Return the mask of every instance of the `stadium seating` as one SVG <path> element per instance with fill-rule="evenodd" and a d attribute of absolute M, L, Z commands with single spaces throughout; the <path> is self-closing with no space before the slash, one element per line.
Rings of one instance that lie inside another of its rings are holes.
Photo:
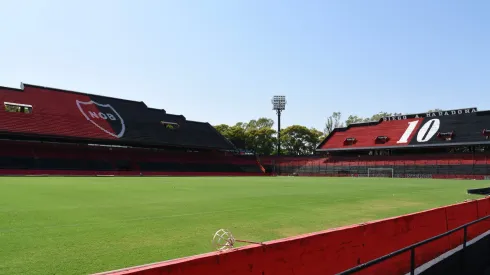
<path fill-rule="evenodd" d="M 5 136 L 29 136 L 36 139 L 45 138 L 69 139 L 78 141 L 85 140 L 109 143 L 155 146 L 174 146 L 190 148 L 209 148 L 231 150 L 235 147 L 222 136 L 209 124 L 205 123 L 186 120 L 184 116 L 168 114 L 163 110 L 148 108 L 145 103 L 68 91 L 23 84 L 21 89 L 16 89 L 0 87 L 0 98 L 4 105 L 4 109 L 0 111 L 0 135 Z M 15 110 L 19 106 L 30 106 L 21 109 Z"/>
<path fill-rule="evenodd" d="M 56 171 L 66 171 L 66 174 L 77 174 L 77 170 L 81 174 L 102 172 L 129 171 L 135 174 L 159 173 L 164 174 L 168 172 L 177 173 L 184 175 L 197 172 L 207 173 L 255 175 L 264 175 L 254 156 L 240 156 L 211 151 L 205 152 L 191 152 L 171 150 L 128 148 L 51 143 L 2 141 L 0 153 L 0 174 L 8 174 L 15 170 L 38 171 L 38 174 L 46 174 L 53 170 L 57 174 L 62 174 Z"/>
<path fill-rule="evenodd" d="M 279 163 L 276 167 L 277 174 L 289 175 L 294 174 L 308 176 L 314 175 L 333 176 L 349 175 L 350 176 L 368 176 L 368 169 L 373 168 L 384 168 L 393 169 L 393 176 L 398 177 L 425 177 L 447 175 L 480 175 L 482 176 L 490 174 L 490 154 L 483 153 L 475 154 L 467 154 L 460 153 L 456 154 L 416 154 L 400 156 L 330 156 L 326 158 L 313 157 L 309 159 L 303 158 L 300 160 L 291 160 Z"/>
<path fill-rule="evenodd" d="M 482 144 L 486 143 L 490 144 L 490 130 L 490 111 L 483 111 L 477 112 L 476 108 L 453 111 L 443 111 L 431 114 L 426 114 L 408 115 L 401 119 L 391 120 L 383 120 L 376 122 L 352 124 L 345 128 L 336 128 L 319 146 L 318 151 L 339 150 L 354 150 L 385 147 L 390 148 L 400 148 L 410 146 L 443 146 L 465 144 Z"/>
<path fill-rule="evenodd" d="M 254 156 L 239 156 L 225 152 L 235 151 L 235 147 L 208 123 L 190 121 L 181 115 L 167 114 L 165 110 L 160 110 L 147 107 L 145 103 L 31 85 L 22 84 L 21 89 L 0 87 L 0 98 L 4 105 L 0 111 L 0 161 L 0 174 L 70 174 L 90 175 L 103 173 L 108 174 L 160 174 L 189 175 L 193 173 L 208 174 L 231 174 L 264 175 L 264 169 Z"/>
<path fill-rule="evenodd" d="M 489 159 L 485 154 L 478 155 L 458 154 L 447 155 L 425 154 L 406 154 L 387 156 L 360 154 L 341 156 L 337 154 L 328 158 L 316 156 L 300 157 L 285 157 L 267 156 L 258 159 L 254 156 L 240 156 L 224 153 L 235 150 L 234 146 L 208 123 L 190 121 L 181 115 L 167 114 L 165 110 L 149 108 L 146 103 L 24 84 L 18 89 L 0 87 L 0 97 L 3 101 L 4 109 L 0 111 L 0 137 L 8 141 L 0 141 L 0 173 L 5 174 L 14 170 L 45 171 L 78 171 L 77 173 L 121 172 L 142 173 L 236 173 L 259 174 L 277 173 L 281 174 L 362 175 L 367 174 L 370 168 L 392 168 L 394 175 L 405 175 L 410 173 L 439 175 L 458 174 L 487 175 Z M 490 144 L 490 111 L 478 112 L 474 108 L 380 119 L 379 122 L 352 124 L 345 128 L 335 129 L 318 147 L 318 151 L 344 151 L 375 150 L 383 148 L 416 148 L 424 146 L 446 146 L 453 145 Z M 111 145 L 111 147 L 101 146 L 90 146 L 87 144 Z M 23 140 L 16 143 L 11 140 Z"/>
<path fill-rule="evenodd" d="M 377 124 L 369 123 L 355 124 L 350 127 L 342 129 L 339 129 L 330 136 L 327 143 L 321 149 L 338 148 L 353 148 L 364 147 L 387 146 L 398 146 L 397 142 L 407 127 L 407 121 L 403 120 L 397 120 L 395 121 L 388 121 Z M 389 138 L 385 143 L 377 143 L 378 137 L 382 137 L 381 136 Z M 353 142 L 347 142 L 345 141 L 352 138 L 356 140 Z"/>
<path fill-rule="evenodd" d="M 307 162 L 321 160 L 319 161 L 323 161 L 321 157 L 311 156 L 261 156 L 259 160 L 260 162 L 267 172 L 272 173 L 276 171 L 276 167 L 282 167 L 295 166 L 300 165 Z"/>
<path fill-rule="evenodd" d="M 296 165 L 286 165 L 281 168 L 281 173 L 290 173 L 316 175 L 345 175 L 358 176 L 371 175 L 369 171 L 383 171 L 375 168 L 384 168 L 384 171 L 390 171 L 390 176 L 408 177 L 408 176 L 441 178 L 477 176 L 483 178 L 490 175 L 489 161 L 490 131 L 490 111 L 479 111 L 475 108 L 468 108 L 446 111 L 440 111 L 391 117 L 385 117 L 376 122 L 352 124 L 347 127 L 334 129 L 317 147 L 317 151 L 330 156 L 322 162 L 307 162 Z"/>

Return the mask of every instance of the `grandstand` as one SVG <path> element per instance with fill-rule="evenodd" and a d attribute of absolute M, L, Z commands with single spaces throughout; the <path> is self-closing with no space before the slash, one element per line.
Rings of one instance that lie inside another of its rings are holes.
<path fill-rule="evenodd" d="M 264 175 L 260 165 L 254 156 L 240 156 L 235 153 L 235 147 L 208 123 L 187 120 L 183 115 L 168 114 L 165 110 L 149 108 L 146 103 L 26 84 L 22 84 L 20 89 L 0 87 L 0 98 L 4 105 L 4 110 L 0 112 L 0 136 L 2 149 L 0 154 L 0 174 L 5 175 L 43 174 L 56 175 Z"/>
<path fill-rule="evenodd" d="M 305 159 L 289 159 L 285 158 L 275 159 L 277 173 L 286 174 L 336 176 L 374 176 L 436 178 L 461 178 L 484 179 L 490 175 L 490 158 L 489 151 L 490 139 L 490 111 L 478 111 L 476 107 L 461 109 L 399 116 L 395 117 L 385 117 L 376 122 L 352 124 L 345 128 L 337 128 L 320 143 L 317 150 L 321 157 Z"/>
<path fill-rule="evenodd" d="M 427 178 L 467 178 L 482 179 L 490 176 L 490 157 L 488 153 L 490 142 L 490 111 L 479 111 L 475 108 L 471 108 L 389 117 L 385 117 L 375 122 L 352 124 L 345 128 L 337 128 L 320 143 L 317 149 L 318 156 L 290 157 L 239 155 L 234 146 L 208 123 L 187 120 L 183 115 L 168 114 L 165 110 L 150 108 L 143 102 L 133 101 L 27 84 L 22 84 L 20 89 L 0 87 L 0 97 L 4 105 L 4 111 L 0 112 L 0 135 L 2 150 L 0 156 L 0 175 L 240 175 L 263 175 L 271 173 L 293 175 L 422 177 Z"/>
<path fill-rule="evenodd" d="M 490 223 L 478 219 L 490 218 L 490 200 L 486 198 L 445 206 L 476 195 L 464 195 L 463 188 L 481 188 L 482 182 L 461 182 L 431 187 L 427 179 L 396 183 L 391 179 L 330 179 L 326 185 L 323 178 L 230 178 L 217 180 L 213 178 L 128 178 L 115 180 L 107 178 L 6 178 L 2 189 L 4 208 L 0 232 L 5 244 L 3 257 L 5 274 L 37 274 L 41 273 L 86 274 L 112 269 L 104 274 L 204 274 L 305 274 L 334 274 L 374 260 L 385 255 L 472 222 L 481 223 L 426 247 L 418 247 L 416 256 L 391 258 L 361 274 L 402 274 L 433 261 L 435 257 L 471 243 L 487 244 Z M 409 115 L 335 129 L 319 146 L 315 156 L 267 156 L 243 155 L 209 123 L 190 121 L 184 117 L 148 107 L 146 103 L 25 84 L 19 89 L 0 87 L 4 108 L 0 113 L 0 175 L 153 176 L 260 176 L 272 174 L 336 176 L 365 176 L 439 178 L 486 178 L 490 159 L 486 154 L 490 133 L 490 112 L 478 112 L 475 108 Z M 221 229 L 216 232 L 227 232 L 227 250 L 209 252 L 209 237 L 221 227 L 231 227 L 240 239 L 231 238 L 231 232 Z M 348 224 L 356 224 L 327 230 L 323 229 Z M 473 245 L 473 250 L 480 254 L 483 250 Z M 165 260 L 155 264 L 145 264 L 156 260 Z"/>

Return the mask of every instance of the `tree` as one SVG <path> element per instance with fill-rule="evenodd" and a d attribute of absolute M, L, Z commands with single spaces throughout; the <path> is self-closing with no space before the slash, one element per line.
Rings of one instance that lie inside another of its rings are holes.
<path fill-rule="evenodd" d="M 380 112 L 376 114 L 375 114 L 370 117 L 366 118 L 360 117 L 356 115 L 350 115 L 345 122 L 346 127 L 347 126 L 354 123 L 369 122 L 376 122 L 385 117 L 398 116 L 402 115 L 402 113 L 392 113 L 384 112 Z"/>
<path fill-rule="evenodd" d="M 227 130 L 228 132 L 230 127 L 230 126 L 225 124 L 222 124 L 214 126 L 215 129 L 224 136 L 226 137 Z"/>
<path fill-rule="evenodd" d="M 266 118 L 260 118 L 258 119 L 249 121 L 245 127 L 247 143 L 247 148 L 253 150 L 256 154 L 265 155 L 269 155 L 273 152 L 277 138 L 275 137 L 276 131 L 272 129 L 274 122 L 272 119 Z"/>
<path fill-rule="evenodd" d="M 325 123 L 324 133 L 326 137 L 329 134 L 336 128 L 344 127 L 344 125 L 342 121 L 341 120 L 342 115 L 341 112 L 333 112 L 333 114 L 327 118 L 326 125 Z"/>
<path fill-rule="evenodd" d="M 274 122 L 272 119 L 266 118 L 260 118 L 256 120 L 252 120 L 247 123 L 239 122 L 232 126 L 221 124 L 214 127 L 219 132 L 231 142 L 239 149 L 246 150 L 252 150 L 258 154 L 267 155 L 271 154 L 275 148 L 276 139 L 275 135 L 276 131 L 272 129 Z"/>
<path fill-rule="evenodd" d="M 437 108 L 435 109 L 426 111 L 429 113 L 438 112 L 442 111 L 442 109 Z"/>
<path fill-rule="evenodd" d="M 252 120 L 247 124 L 246 128 L 247 130 L 260 129 L 272 129 L 272 128 L 274 124 L 274 120 L 267 118 L 260 118 L 257 120 Z"/>
<path fill-rule="evenodd" d="M 370 118 L 365 120 L 366 121 L 378 121 L 384 117 L 399 116 L 403 114 L 399 113 L 392 113 L 384 112 L 380 112 L 374 115 Z"/>
<path fill-rule="evenodd" d="M 286 128 L 281 131 L 281 140 L 284 151 L 289 155 L 308 155 L 314 153 L 317 145 L 322 134 L 323 133 L 315 129 L 308 129 L 307 127 L 299 125 L 293 125 Z"/>
<path fill-rule="evenodd" d="M 246 133 L 248 149 L 253 150 L 256 154 L 263 155 L 271 155 L 275 148 L 276 141 L 277 139 L 275 135 L 276 131 L 271 128 L 264 127 L 260 129 L 254 129 L 246 131 Z"/>
<path fill-rule="evenodd" d="M 310 132 L 311 131 L 313 136 L 316 136 L 316 144 L 314 146 L 313 153 L 316 149 L 316 145 L 317 147 L 318 145 L 322 140 L 323 142 L 324 136 L 323 132 L 320 131 L 315 128 L 310 128 Z"/>
<path fill-rule="evenodd" d="M 301 155 L 314 154 L 317 144 L 327 137 L 334 129 L 355 123 L 375 121 L 376 122 L 384 117 L 399 116 L 403 114 L 397 113 L 380 112 L 369 117 L 365 118 L 355 115 L 350 115 L 343 123 L 341 112 L 334 112 L 327 119 L 323 133 L 315 129 L 308 129 L 307 127 L 299 125 L 293 125 L 281 131 L 281 144 L 282 142 L 281 154 Z M 232 126 L 224 124 L 215 126 L 216 130 L 218 131 L 235 145 L 238 149 L 251 150 L 258 154 L 265 155 L 273 154 L 278 151 L 276 147 L 277 139 L 277 132 L 273 129 L 274 121 L 268 118 L 260 118 L 244 122 L 239 122 Z M 429 112 L 436 112 L 440 109 L 436 109 Z"/>
<path fill-rule="evenodd" d="M 364 122 L 367 119 L 363 118 L 362 118 L 356 115 L 350 115 L 345 122 L 346 127 L 347 126 L 351 124 L 356 123 Z"/>
<path fill-rule="evenodd" d="M 229 126 L 219 125 L 217 126 L 217 130 L 232 143 L 238 148 L 242 149 L 247 150 L 247 136 L 244 127 L 243 123 L 238 123 L 233 126 Z"/>

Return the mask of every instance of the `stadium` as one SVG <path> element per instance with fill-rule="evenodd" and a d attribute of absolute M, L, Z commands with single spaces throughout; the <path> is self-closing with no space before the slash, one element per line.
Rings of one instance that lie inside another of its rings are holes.
<path fill-rule="evenodd" d="M 357 123 L 333 130 L 316 148 L 316 154 L 309 156 L 292 156 L 243 154 L 209 123 L 187 120 L 185 116 L 151 108 L 140 102 L 27 84 L 22 84 L 20 89 L 0 86 L 0 94 L 4 107 L 0 114 L 1 153 L 0 173 L 3 177 L 0 186 L 0 241 L 2 245 L 0 269 L 1 274 L 226 274 L 288 275 L 345 274 L 483 274 L 489 263 L 490 201 L 485 195 L 490 177 L 490 112 L 469 108 L 386 117 L 374 122 Z"/>

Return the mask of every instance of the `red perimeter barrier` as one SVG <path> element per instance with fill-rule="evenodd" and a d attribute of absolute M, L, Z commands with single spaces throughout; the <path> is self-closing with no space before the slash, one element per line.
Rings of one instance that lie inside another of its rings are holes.
<path fill-rule="evenodd" d="M 486 179 L 487 176 L 481 175 L 449 175 L 437 174 L 433 174 L 432 177 L 434 179 L 467 179 L 482 180 Z"/>
<path fill-rule="evenodd" d="M 321 232 L 298 236 L 281 240 L 266 242 L 264 256 L 262 259 L 263 273 L 257 274 L 282 274 L 287 275 L 310 274 L 334 274 L 355 265 L 360 262 L 360 255 L 362 254 L 363 246 L 364 230 L 363 226 L 355 225 Z M 231 274 L 249 274 L 247 272 Z M 222 274 L 218 272 L 212 274 Z"/>
<path fill-rule="evenodd" d="M 476 201 L 469 202 L 453 205 L 446 207 L 446 211 L 447 223 L 448 230 L 450 230 L 470 222 L 474 220 L 478 219 L 478 202 Z M 449 234 L 450 248 L 452 249 L 463 243 L 464 234 L 463 229 L 450 235 Z M 476 236 L 473 235 L 472 237 L 470 233 L 473 233 L 472 228 L 469 228 L 468 233 L 468 240 Z"/>
<path fill-rule="evenodd" d="M 457 175 L 437 174 L 404 174 L 396 176 L 399 178 L 420 178 L 443 179 L 457 179 L 478 180 L 486 180 L 490 179 L 490 176 L 486 175 Z M 359 174 L 355 173 L 349 174 L 348 173 L 344 174 L 331 174 L 311 173 L 300 173 L 299 176 L 316 177 L 359 177 Z M 289 174 L 283 174 L 285 176 Z"/>
<path fill-rule="evenodd" d="M 23 175 L 34 176 L 38 175 L 69 176 L 142 176 L 210 176 L 261 176 L 268 175 L 270 174 L 259 173 L 237 172 L 142 172 L 142 174 L 137 171 L 100 171 L 66 170 L 26 170 L 22 169 L 14 170 L 10 169 L 8 170 L 0 170 L 0 175 L 7 176 L 11 175 L 14 176 Z"/>
<path fill-rule="evenodd" d="M 316 275 L 334 274 L 402 248 L 440 234 L 490 213 L 490 197 L 476 201 L 472 201 L 393 218 L 319 232 L 273 241 L 266 242 L 262 245 L 252 245 L 226 252 L 216 252 L 158 263 L 98 274 L 125 275 L 129 274 L 148 275 L 190 275 L 194 274 L 205 275 Z M 420 266 L 452 248 L 462 243 L 462 236 L 459 232 L 427 244 L 416 249 L 416 265 Z M 358 274 L 405 274 L 409 269 L 410 262 L 409 255 L 402 254 L 363 271 Z M 478 225 L 471 226 L 468 230 L 468 240 L 490 230 L 490 222 L 483 222 Z"/>
<path fill-rule="evenodd" d="M 477 236 L 487 231 L 490 226 L 490 220 L 486 220 L 472 226 L 468 228 L 468 232 L 470 236 Z M 480 200 L 477 200 L 478 218 L 482 218 L 486 216 L 490 215 L 490 200 L 484 199 Z"/>
<path fill-rule="evenodd" d="M 363 262 L 367 262 L 408 246 L 415 243 L 443 233 L 447 231 L 445 209 L 443 208 L 437 208 L 431 210 L 370 223 L 366 225 Z M 410 270 L 410 251 L 387 260 L 370 268 L 364 270 L 361 274 L 404 274 Z M 426 245 L 422 248 L 417 250 L 416 264 L 422 264 L 434 258 L 438 255 L 448 250 L 448 243 L 447 238 L 443 238 Z"/>

